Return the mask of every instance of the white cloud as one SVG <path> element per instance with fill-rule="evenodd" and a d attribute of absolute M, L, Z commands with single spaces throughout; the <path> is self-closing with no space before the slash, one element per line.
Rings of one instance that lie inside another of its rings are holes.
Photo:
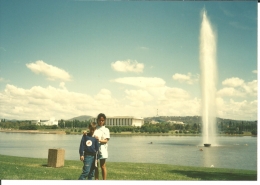
<path fill-rule="evenodd" d="M 163 87 L 165 85 L 165 81 L 163 79 L 155 77 L 126 77 L 122 78 L 118 78 L 110 81 L 115 82 L 117 82 L 118 83 L 130 85 L 143 88 L 158 87 Z"/>
<path fill-rule="evenodd" d="M 3 91 L 0 92 L 0 118 L 11 119 L 47 119 L 54 117 L 57 119 L 66 119 L 81 115 L 90 115 L 95 117 L 98 113 L 103 112 L 108 116 L 130 116 L 145 117 L 156 116 L 158 108 L 159 116 L 192 116 L 201 114 L 201 99 L 194 97 L 187 91 L 183 89 L 175 87 L 167 87 L 164 80 L 160 78 L 134 77 L 120 78 L 113 81 L 128 85 L 132 85 L 133 89 L 126 88 L 122 88 L 122 93 L 126 96 L 113 98 L 113 92 L 108 89 L 100 89 L 97 94 L 91 95 L 70 91 L 65 87 L 65 83 L 61 82 L 58 88 L 50 86 L 46 87 L 36 86 L 27 89 L 8 84 Z M 224 118 L 235 119 L 257 119 L 257 79 L 250 82 L 244 82 L 241 86 L 233 85 L 238 83 L 227 83 L 237 87 L 225 87 L 218 91 L 217 102 L 217 116 Z M 252 96 L 249 101 L 249 95 Z M 229 100 L 227 97 L 233 97 Z"/>
<path fill-rule="evenodd" d="M 235 87 L 242 86 L 244 84 L 244 80 L 241 79 L 236 77 L 232 77 L 234 78 L 229 78 L 223 81 L 222 84 L 226 86 Z"/>
<path fill-rule="evenodd" d="M 70 81 L 71 79 L 71 77 L 69 73 L 64 70 L 54 66 L 48 64 L 40 60 L 33 63 L 26 64 L 27 68 L 28 68 L 33 72 L 36 74 L 41 74 L 47 77 L 48 80 L 55 81 L 55 80 Z"/>
<path fill-rule="evenodd" d="M 144 104 L 142 101 L 132 101 L 130 104 L 131 106 L 136 108 L 139 107 L 139 108 L 143 108 Z"/>
<path fill-rule="evenodd" d="M 0 116 L 1 118 L 12 119 L 49 119 L 54 116 L 57 119 L 67 119 L 81 115 L 87 115 L 96 116 L 99 112 L 104 112 L 109 116 L 135 116 L 142 117 L 157 115 L 155 110 L 157 106 L 164 114 L 172 115 L 174 108 L 180 115 L 183 114 L 189 115 L 189 111 L 196 112 L 196 108 L 198 103 L 193 105 L 192 110 L 190 107 L 191 103 L 186 92 L 180 89 L 169 88 L 164 86 L 160 87 L 151 87 L 146 90 L 142 89 L 134 90 L 125 90 L 125 98 L 119 99 L 114 98 L 110 90 L 106 89 L 101 89 L 97 94 L 92 96 L 85 94 L 69 91 L 65 88 L 65 84 L 61 83 L 59 89 L 51 86 L 45 87 L 35 86 L 29 89 L 20 88 L 13 85 L 6 85 L 5 90 L 0 93 L 1 108 Z M 167 93 L 164 92 L 168 89 Z"/>
<path fill-rule="evenodd" d="M 66 91 L 65 82 L 61 82 L 59 86 L 63 89 L 65 89 Z"/>
<path fill-rule="evenodd" d="M 217 103 L 217 108 L 218 112 L 217 116 L 224 118 L 239 120 L 252 120 L 257 119 L 257 100 L 250 101 L 244 100 L 240 101 L 236 101 L 232 99 L 228 100 L 230 101 L 225 101 L 221 98 L 218 98 Z"/>
<path fill-rule="evenodd" d="M 97 99 L 103 101 L 111 99 L 111 92 L 109 90 L 105 89 L 101 89 L 99 93 L 94 97 Z"/>
<path fill-rule="evenodd" d="M 185 81 L 186 81 L 190 80 L 190 76 L 177 73 L 172 76 L 174 80 Z"/>
<path fill-rule="evenodd" d="M 149 88 L 149 93 L 155 97 L 156 97 L 157 101 L 164 101 L 166 100 L 167 102 L 167 99 L 165 95 L 165 92 L 170 88 L 166 86 L 162 86 L 164 87 L 157 87 Z"/>
<path fill-rule="evenodd" d="M 257 74 L 259 72 L 257 70 L 253 70 L 252 73 Z"/>
<path fill-rule="evenodd" d="M 113 70 L 121 72 L 132 72 L 139 73 L 143 72 L 144 66 L 144 64 L 140 63 L 139 63 L 136 61 L 126 60 L 128 61 L 117 61 L 113 63 L 111 63 L 111 66 Z"/>
<path fill-rule="evenodd" d="M 173 79 L 180 82 L 181 83 L 186 83 L 192 85 L 190 84 L 195 84 L 193 83 L 198 81 L 198 77 L 194 78 L 196 77 L 193 77 L 191 73 L 186 74 L 188 75 L 176 73 L 172 76 Z"/>
<path fill-rule="evenodd" d="M 218 97 L 217 98 L 217 105 L 218 115 L 219 117 L 240 120 L 250 120 L 257 119 L 257 90 L 258 92 L 257 84 L 257 80 L 254 80 L 250 82 L 246 82 L 242 79 L 233 77 L 234 78 L 229 78 L 223 81 L 222 84 L 228 87 L 225 87 L 221 89 L 217 92 Z M 226 97 L 230 97 L 230 99 L 224 100 L 223 98 Z"/>
<path fill-rule="evenodd" d="M 254 80 L 250 82 L 244 82 L 244 80 L 237 78 L 231 78 L 224 80 L 222 83 L 223 85 L 228 86 L 218 91 L 218 95 L 223 97 L 224 96 L 242 97 L 251 96 L 257 96 L 258 88 L 257 80 Z"/>
<path fill-rule="evenodd" d="M 196 98 L 190 99 L 191 98 L 183 99 L 177 98 L 175 99 L 167 99 L 160 101 L 159 101 L 157 106 L 158 108 L 159 116 L 187 116 L 192 115 L 192 116 L 196 115 L 200 115 L 200 100 Z"/>
<path fill-rule="evenodd" d="M 129 100 L 136 101 L 151 101 L 155 98 L 153 96 L 146 91 L 144 90 L 125 90 L 126 96 Z"/>
<path fill-rule="evenodd" d="M 188 99 L 190 96 L 188 92 L 182 89 L 178 88 L 170 88 L 166 90 L 165 93 L 166 98 L 171 99 Z"/>
<path fill-rule="evenodd" d="M 125 109 L 130 113 L 131 112 L 140 116 L 156 116 L 158 108 L 159 112 L 159 116 L 173 116 L 180 115 L 184 116 L 193 115 L 199 115 L 199 105 L 200 100 L 196 99 L 190 99 L 190 96 L 188 92 L 182 89 L 178 88 L 172 88 L 165 86 L 161 86 L 159 87 L 151 87 L 144 90 L 126 90 L 127 98 L 131 102 L 127 104 Z"/>
<path fill-rule="evenodd" d="M 93 104 L 93 109 L 100 110 L 101 112 L 105 112 L 103 111 L 106 110 L 111 113 L 112 111 L 117 112 L 116 109 L 118 106 L 118 101 L 112 97 L 112 94 L 110 90 L 106 89 L 101 89 L 98 93 L 98 94 L 94 96 L 95 104 Z"/>
<path fill-rule="evenodd" d="M 245 95 L 244 93 L 240 91 L 235 89 L 236 88 L 231 87 L 227 87 L 225 88 L 224 88 L 218 91 L 217 94 L 218 96 L 222 97 L 226 96 L 231 97 L 244 97 Z"/>
<path fill-rule="evenodd" d="M 257 80 L 254 80 L 250 82 L 244 84 L 243 87 L 244 88 L 246 93 L 251 96 L 257 96 L 258 90 L 258 84 Z"/>
<path fill-rule="evenodd" d="M 48 119 L 51 117 L 53 117 L 61 119 L 70 118 L 76 115 L 83 115 L 87 112 L 92 113 L 92 109 L 96 104 L 96 100 L 88 95 L 79 93 L 71 92 L 63 89 L 55 88 L 51 86 L 44 88 L 39 86 L 35 86 L 29 89 L 19 88 L 13 85 L 8 84 L 5 88 L 4 92 L 0 93 L 0 98 L 1 104 L 0 106 L 1 110 L 0 117 L 4 118 L 17 119 Z"/>

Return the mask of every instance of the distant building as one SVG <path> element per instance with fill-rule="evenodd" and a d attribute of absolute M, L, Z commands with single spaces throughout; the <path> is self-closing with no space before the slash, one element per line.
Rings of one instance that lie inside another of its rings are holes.
<path fill-rule="evenodd" d="M 149 122 L 152 124 L 156 124 L 160 122 L 153 120 Z"/>
<path fill-rule="evenodd" d="M 49 119 L 51 120 L 32 120 L 32 124 L 40 125 L 44 125 L 48 126 L 57 125 L 58 127 L 58 120 L 56 120 L 53 118 Z"/>
<path fill-rule="evenodd" d="M 167 123 L 176 124 L 184 125 L 184 123 L 179 121 L 174 121 L 168 120 Z"/>
<path fill-rule="evenodd" d="M 52 120 L 42 121 L 40 123 L 41 125 L 52 126 L 53 125 L 57 125 L 58 127 L 58 120 L 54 120 L 50 119 Z"/>
<path fill-rule="evenodd" d="M 119 116 L 117 117 L 107 117 L 106 120 L 106 126 L 134 126 L 138 127 L 137 126 L 141 127 L 144 123 L 144 119 L 142 118 L 133 117 L 129 116 Z M 97 123 L 97 119 L 95 118 L 92 120 Z"/>

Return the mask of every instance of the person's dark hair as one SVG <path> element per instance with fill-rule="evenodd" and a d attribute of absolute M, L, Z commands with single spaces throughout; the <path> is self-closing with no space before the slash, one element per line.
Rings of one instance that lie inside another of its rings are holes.
<path fill-rule="evenodd" d="M 95 122 L 91 122 L 89 125 L 89 129 L 92 129 L 90 128 L 95 129 L 96 129 L 97 125 L 97 123 Z"/>
<path fill-rule="evenodd" d="M 106 117 L 104 113 L 100 113 L 97 117 L 97 123 L 102 116 L 106 121 Z M 104 122 L 104 124 L 105 124 L 105 123 Z"/>

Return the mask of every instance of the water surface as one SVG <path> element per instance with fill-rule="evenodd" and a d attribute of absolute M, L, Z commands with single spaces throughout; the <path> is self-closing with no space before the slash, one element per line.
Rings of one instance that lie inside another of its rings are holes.
<path fill-rule="evenodd" d="M 205 167 L 231 168 L 253 170 L 257 170 L 257 138 L 248 136 L 238 137 L 217 137 L 218 146 L 206 147 L 202 146 L 202 137 L 196 136 L 119 136 L 113 137 L 112 135 L 109 144 L 109 156 L 108 161 L 113 162 L 128 162 L 151 163 Z M 65 160 L 79 160 L 79 145 L 82 135 L 37 134 L 17 133 L 10 133 L 0 132 L 0 154 L 6 155 L 39 158 L 48 158 L 48 149 L 53 148 L 61 148 L 65 149 Z"/>

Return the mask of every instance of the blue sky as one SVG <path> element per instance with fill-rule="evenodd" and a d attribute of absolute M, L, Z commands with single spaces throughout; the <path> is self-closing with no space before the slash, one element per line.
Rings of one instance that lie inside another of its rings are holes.
<path fill-rule="evenodd" d="M 0 0 L 0 94 L 1 108 L 0 115 L 1 119 L 66 119 L 81 115 L 88 115 L 95 116 L 102 111 L 108 116 L 125 116 L 148 117 L 157 115 L 157 109 L 160 116 L 190 116 L 201 115 L 201 103 L 199 45 L 200 28 L 202 20 L 201 13 L 204 7 L 217 36 L 217 57 L 218 79 L 216 104 L 218 117 L 234 119 L 257 120 L 257 1 L 215 1 L 211 2 L 201 1 L 197 2 L 187 1 L 134 1 L 130 2 L 118 1 L 33 0 Z"/>

